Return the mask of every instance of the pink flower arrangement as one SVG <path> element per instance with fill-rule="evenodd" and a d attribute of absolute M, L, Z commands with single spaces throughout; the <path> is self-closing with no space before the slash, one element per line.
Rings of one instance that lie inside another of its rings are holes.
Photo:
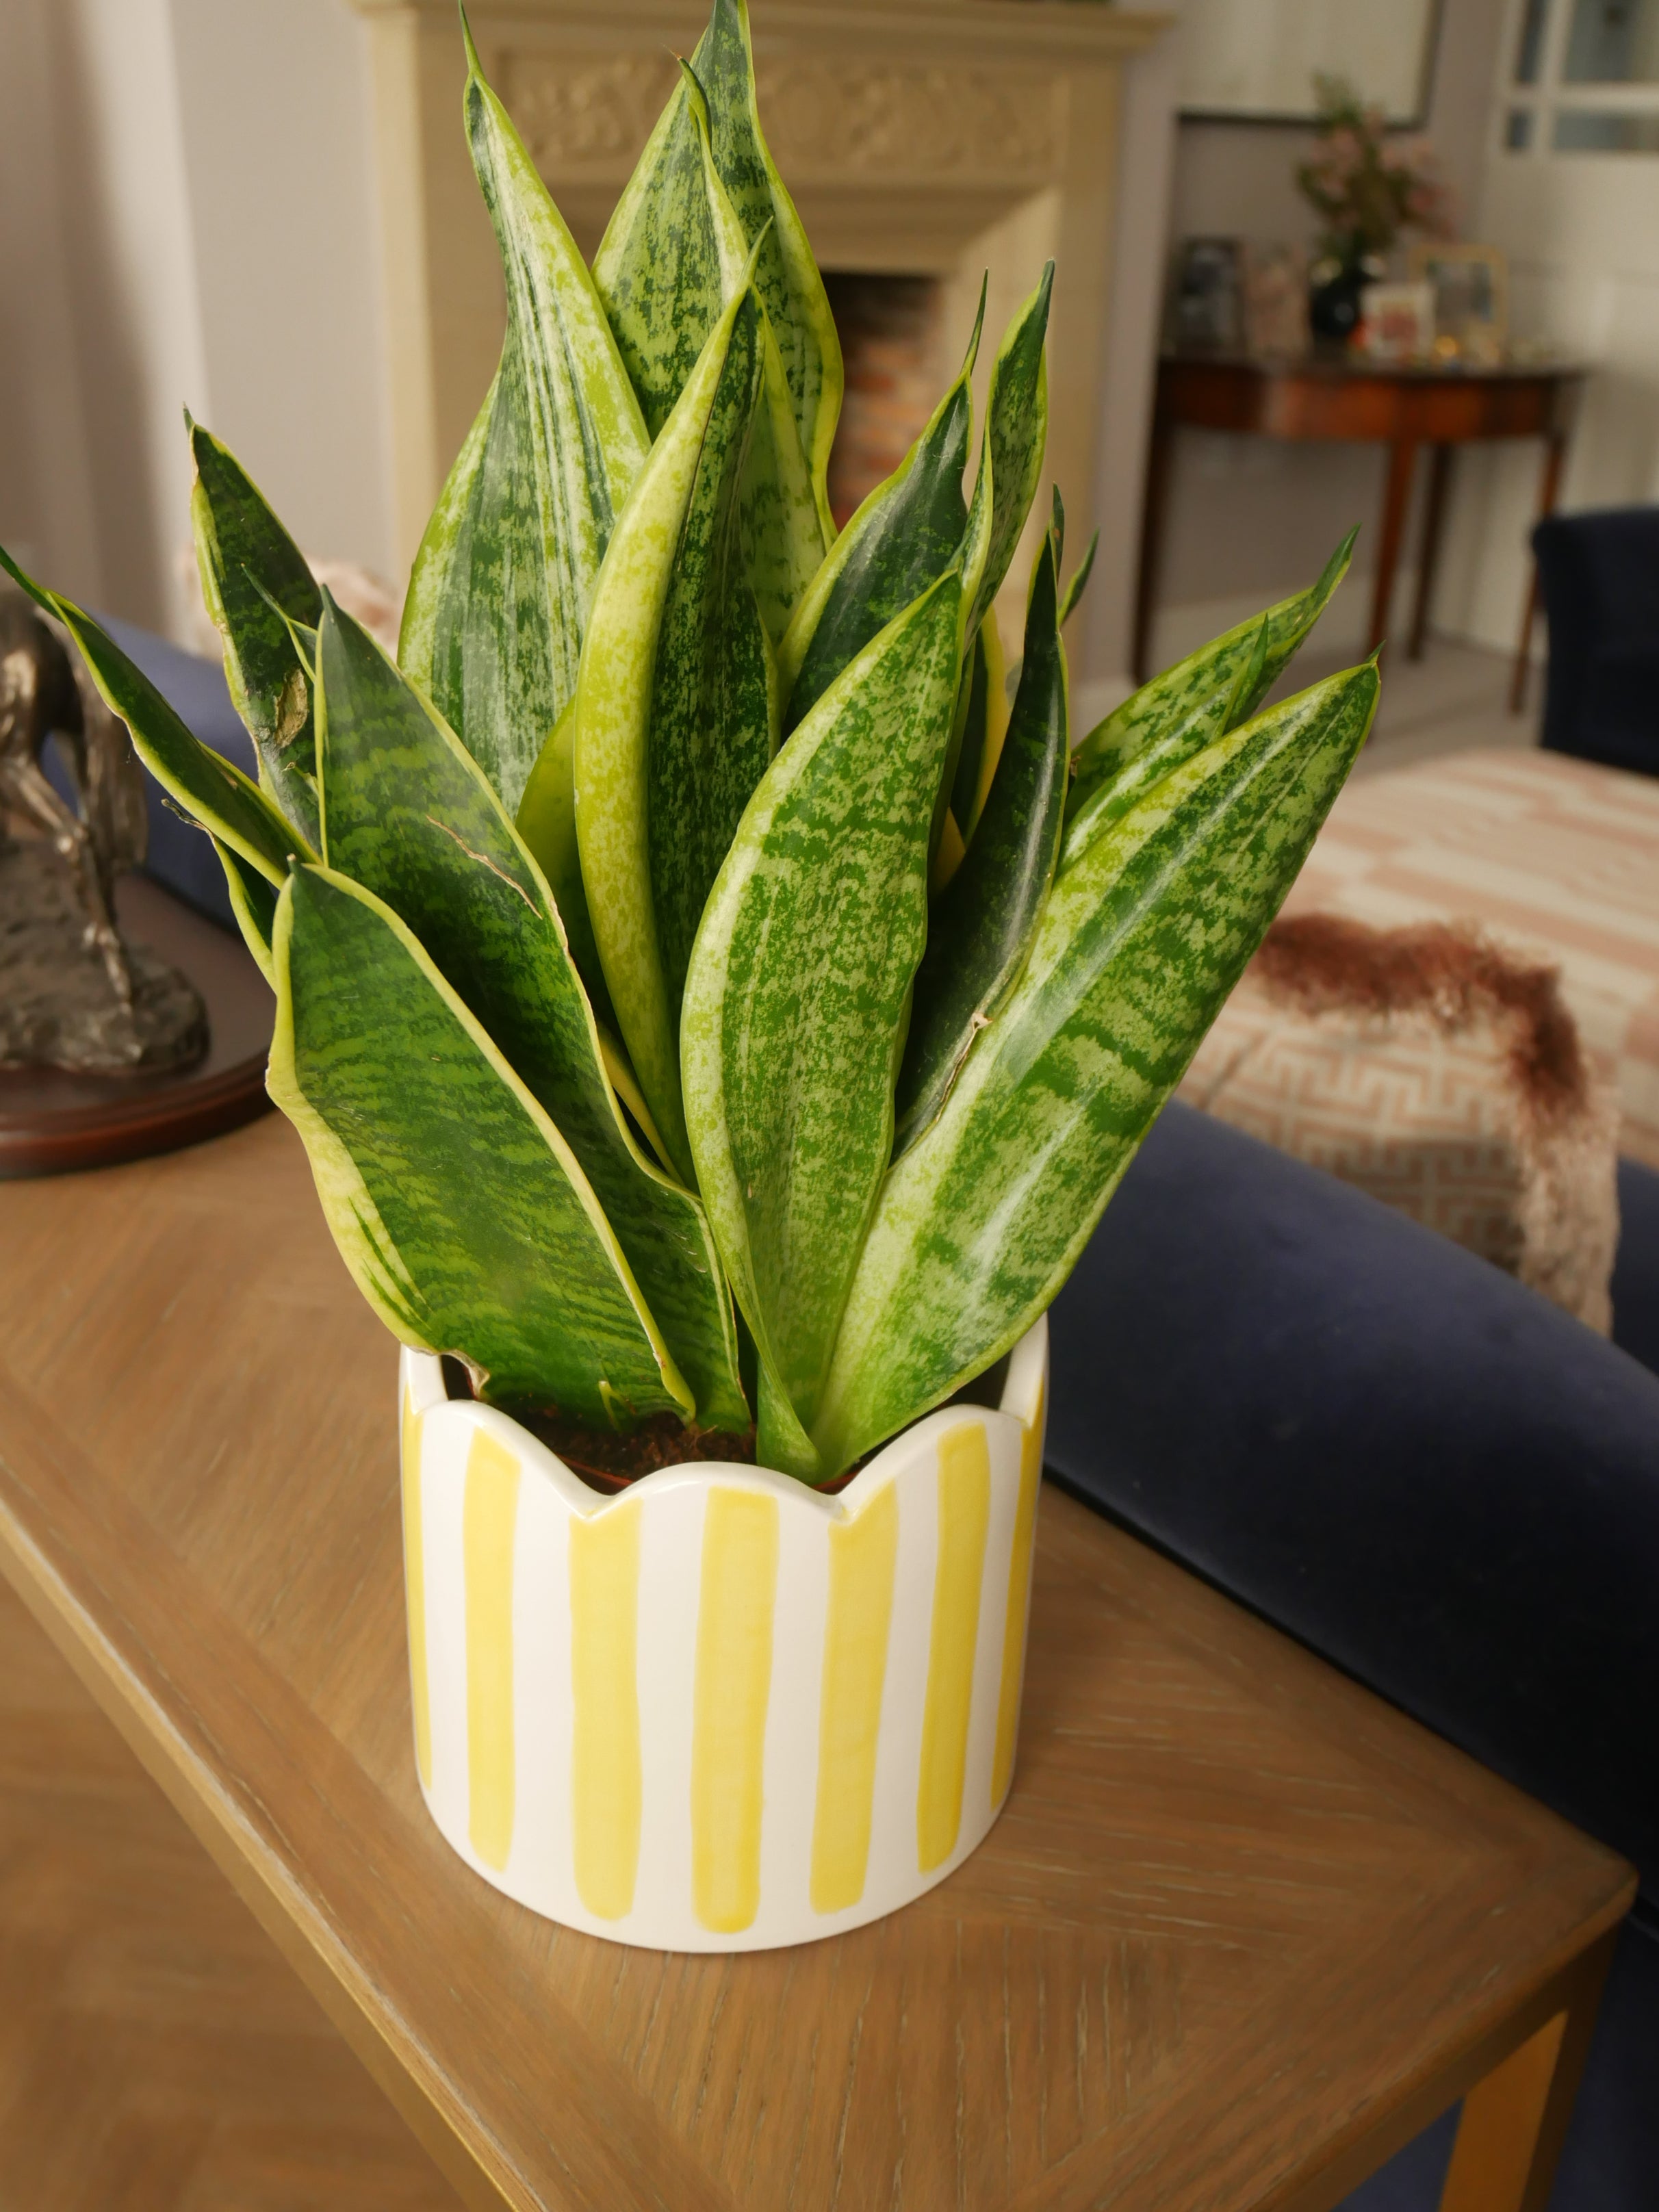
<path fill-rule="evenodd" d="M 1415 228 L 1429 235 L 1447 236 L 1454 227 L 1454 203 L 1429 145 L 1420 138 L 1390 141 L 1382 110 L 1362 103 L 1352 87 L 1341 79 L 1321 76 L 1316 82 L 1320 104 L 1320 138 L 1313 158 L 1296 169 L 1297 186 L 1323 221 L 1321 250 L 1346 265 L 1388 252 L 1403 228 Z"/>

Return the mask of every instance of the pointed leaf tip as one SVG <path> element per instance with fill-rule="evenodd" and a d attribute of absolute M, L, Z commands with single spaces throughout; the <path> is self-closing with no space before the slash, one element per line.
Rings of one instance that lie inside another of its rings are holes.
<path fill-rule="evenodd" d="M 464 0 L 458 0 L 458 12 L 468 65 L 469 79 L 483 80 L 482 68 Z"/>

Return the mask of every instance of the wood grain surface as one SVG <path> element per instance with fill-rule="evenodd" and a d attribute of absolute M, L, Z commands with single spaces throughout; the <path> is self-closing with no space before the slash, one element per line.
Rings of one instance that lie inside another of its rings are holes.
<path fill-rule="evenodd" d="M 350 1285 L 322 1227 L 296 1138 L 274 1117 L 192 1152 L 75 1179 L 0 1189 L 0 1564 L 471 2204 L 697 2212 L 1036 2208 L 1324 2208 L 1559 2011 L 1585 1953 L 1626 1911 L 1634 1887 L 1628 1868 L 1279 1637 L 1058 1493 L 1042 1505 L 1024 1735 L 1011 1803 L 983 1849 L 939 1891 L 886 1923 L 794 1951 L 726 1960 L 633 1952 L 544 1923 L 473 1878 L 430 1826 L 414 1779 L 399 1578 L 393 1347 Z"/>
<path fill-rule="evenodd" d="M 10 1589 L 0 1583 L 0 2212 L 456 2212 L 457 2197 Z"/>

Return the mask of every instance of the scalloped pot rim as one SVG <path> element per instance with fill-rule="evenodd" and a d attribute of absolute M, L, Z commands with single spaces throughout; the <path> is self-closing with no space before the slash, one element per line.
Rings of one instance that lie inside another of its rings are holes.
<path fill-rule="evenodd" d="M 447 1398 L 438 1358 L 404 1349 L 401 1364 L 404 1536 L 414 1729 L 420 1785 L 439 1831 L 477 1875 L 534 1911 L 585 1932 L 646 1948 L 725 1953 L 808 1942 L 867 1923 L 922 1894 L 953 1871 L 987 1834 L 1008 1792 L 1016 1744 L 1047 1396 L 1048 1327 L 1042 1318 L 1012 1350 L 999 1406 L 948 1405 L 895 1437 L 835 1497 L 765 1468 L 706 1461 L 657 1470 L 615 1496 L 595 1492 L 530 1432 L 499 1410 Z"/>

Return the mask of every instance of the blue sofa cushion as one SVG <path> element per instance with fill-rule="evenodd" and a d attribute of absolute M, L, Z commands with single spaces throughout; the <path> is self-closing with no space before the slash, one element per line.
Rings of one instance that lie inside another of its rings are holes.
<path fill-rule="evenodd" d="M 1054 1374 L 1047 1458 L 1054 1475 L 1637 1863 L 1650 1893 L 1659 1899 L 1659 1377 L 1486 1262 L 1327 1176 L 1176 1103 L 1151 1134 L 1051 1316 Z"/>

